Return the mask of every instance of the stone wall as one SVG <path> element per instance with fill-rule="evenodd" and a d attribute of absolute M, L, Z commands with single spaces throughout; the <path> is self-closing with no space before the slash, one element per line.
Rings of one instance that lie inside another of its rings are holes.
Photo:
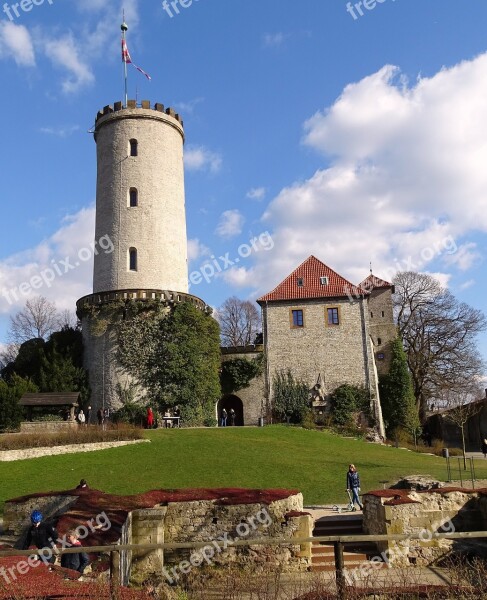
<path fill-rule="evenodd" d="M 266 344 L 270 397 L 272 397 L 272 379 L 277 371 L 291 369 L 294 376 L 307 382 L 311 388 L 315 385 L 320 373 L 324 382 L 324 394 L 329 395 L 339 386 L 346 383 L 366 387 L 375 395 L 377 388 L 373 366 L 373 358 L 369 346 L 367 302 L 362 299 L 351 301 L 347 298 L 341 299 L 274 302 L 263 307 L 263 317 L 265 322 Z M 328 326 L 326 322 L 326 308 L 339 308 L 340 325 Z M 293 309 L 303 310 L 304 328 L 293 328 L 291 312 Z"/>
<path fill-rule="evenodd" d="M 240 399 L 243 405 L 243 409 L 244 425 L 252 425 L 257 426 L 259 423 L 259 418 L 266 415 L 265 373 L 263 372 L 260 376 L 253 379 L 247 388 L 234 391 L 232 394 Z M 222 362 L 238 358 L 241 359 L 252 360 L 257 358 L 263 354 L 263 345 L 258 345 L 245 348 L 222 348 Z"/>
<path fill-rule="evenodd" d="M 31 525 L 30 518 L 32 511 L 38 510 L 42 513 L 45 520 L 50 520 L 57 521 L 60 515 L 67 511 L 77 500 L 78 496 L 64 496 L 54 495 L 52 496 L 46 496 L 26 498 L 24 502 L 6 502 L 3 515 L 4 523 L 4 531 L 7 535 L 20 536 L 27 533 L 27 528 Z"/>
<path fill-rule="evenodd" d="M 78 429 L 79 425 L 76 421 L 45 421 L 27 422 L 21 422 L 20 429 L 20 433 L 50 433 L 67 432 Z"/>
<path fill-rule="evenodd" d="M 401 534 L 422 535 L 420 540 L 408 539 L 402 542 L 387 541 L 378 543 L 379 552 L 384 552 L 392 565 L 405 566 L 410 564 L 427 565 L 449 553 L 456 543 L 452 540 L 442 539 L 434 539 L 432 534 L 474 531 L 484 531 L 487 527 L 487 490 L 474 491 L 455 488 L 442 488 L 437 490 L 419 491 L 393 490 L 381 490 L 364 494 L 364 515 L 363 528 L 365 533 L 371 535 L 384 535 Z"/>
<path fill-rule="evenodd" d="M 374 288 L 370 293 L 368 300 L 369 322 L 369 331 L 373 342 L 375 358 L 378 372 L 380 375 L 388 373 L 390 367 L 391 355 L 391 344 L 397 335 L 397 328 L 394 321 L 392 300 L 391 296 L 392 292 L 391 288 Z"/>

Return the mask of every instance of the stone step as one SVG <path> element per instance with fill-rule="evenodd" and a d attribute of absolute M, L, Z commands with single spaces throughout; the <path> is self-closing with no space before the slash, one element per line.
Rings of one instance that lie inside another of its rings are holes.
<path fill-rule="evenodd" d="M 335 564 L 334 553 L 331 554 L 319 555 L 312 555 L 312 565 Z M 352 553 L 345 553 L 344 551 L 343 557 L 344 563 L 354 563 L 358 562 L 362 563 L 367 561 L 368 559 L 366 554 Z"/>
<path fill-rule="evenodd" d="M 316 572 L 335 571 L 335 565 L 331 563 L 324 564 L 312 564 L 311 568 L 311 572 Z M 346 568 L 351 571 L 354 568 L 359 568 L 363 565 L 363 561 L 354 562 L 346 563 Z M 383 569 L 388 567 L 387 563 L 378 563 L 374 564 L 374 569 Z"/>

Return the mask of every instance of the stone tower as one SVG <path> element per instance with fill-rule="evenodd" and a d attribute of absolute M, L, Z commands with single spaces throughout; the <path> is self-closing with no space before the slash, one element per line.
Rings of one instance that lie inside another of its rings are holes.
<path fill-rule="evenodd" d="M 119 390 L 130 384 L 130 379 L 117 362 L 117 337 L 114 322 L 126 314 L 122 306 L 135 301 L 157 301 L 169 306 L 175 302 L 190 301 L 205 311 L 206 304 L 188 293 L 187 242 L 185 208 L 183 155 L 184 133 L 182 120 L 174 110 L 157 103 L 153 107 L 148 100 L 138 105 L 130 99 L 124 107 L 121 101 L 98 112 L 94 133 L 97 149 L 96 223 L 94 256 L 93 294 L 80 299 L 77 304 L 77 311 L 82 323 L 85 354 L 85 367 L 89 370 L 92 408 L 117 408 L 120 404 Z M 114 308 L 110 318 L 99 316 L 110 312 L 110 307 Z"/>

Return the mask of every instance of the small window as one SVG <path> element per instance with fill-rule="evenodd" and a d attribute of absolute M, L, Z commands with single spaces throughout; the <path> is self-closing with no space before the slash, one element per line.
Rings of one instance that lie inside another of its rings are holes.
<path fill-rule="evenodd" d="M 339 309 L 337 308 L 328 308 L 327 311 L 327 324 L 330 326 L 339 325 Z"/>
<path fill-rule="evenodd" d="M 373 312 L 370 312 L 370 317 L 373 318 Z"/>
<path fill-rule="evenodd" d="M 137 207 L 138 205 L 138 190 L 135 188 L 130 188 L 129 195 L 129 206 L 132 207 Z"/>
<path fill-rule="evenodd" d="M 386 312 L 382 311 L 381 316 L 384 317 L 385 317 L 385 313 Z"/>
<path fill-rule="evenodd" d="M 298 287 L 302 287 L 304 286 L 304 282 L 303 278 L 298 278 L 297 281 L 297 285 Z"/>
<path fill-rule="evenodd" d="M 137 157 L 138 155 L 138 143 L 136 139 L 131 139 L 129 143 L 130 147 L 130 156 L 133 157 Z"/>
<path fill-rule="evenodd" d="M 329 280 L 328 277 L 324 276 L 323 276 L 321 277 L 320 278 L 320 284 L 324 286 L 328 285 L 329 284 Z"/>
<path fill-rule="evenodd" d="M 305 327 L 304 326 L 304 319 L 303 310 L 292 310 L 292 327 L 299 328 Z"/>
<path fill-rule="evenodd" d="M 130 248 L 129 253 L 129 270 L 132 271 L 137 271 L 137 250 L 134 248 Z"/>
<path fill-rule="evenodd" d="M 378 338 L 377 341 L 378 346 L 382 345 L 382 341 L 381 338 Z"/>

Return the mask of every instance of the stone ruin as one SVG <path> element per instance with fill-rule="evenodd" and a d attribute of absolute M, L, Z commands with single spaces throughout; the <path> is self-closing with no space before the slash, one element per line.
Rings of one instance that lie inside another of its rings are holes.
<path fill-rule="evenodd" d="M 421 539 L 409 539 L 399 542 L 391 540 L 377 543 L 380 553 L 392 566 L 427 565 L 435 564 L 451 554 L 470 553 L 477 555 L 485 554 L 485 538 L 463 540 L 435 539 L 433 533 L 445 533 L 483 531 L 487 529 L 487 489 L 472 490 L 452 487 L 438 487 L 426 489 L 388 489 L 368 492 L 364 497 L 363 525 L 364 533 L 371 535 L 390 535 L 394 534 L 421 535 Z M 416 482 L 420 488 L 424 482 Z M 408 482 L 413 488 L 415 482 Z"/>
<path fill-rule="evenodd" d="M 283 490 L 217 489 L 155 490 L 132 496 L 118 496 L 87 488 L 31 495 L 6 501 L 4 515 L 5 534 L 21 539 L 30 524 L 29 515 L 36 508 L 55 525 L 61 538 L 70 528 L 80 528 L 83 547 L 118 544 L 144 544 L 206 542 L 209 548 L 213 541 L 221 539 L 227 542 L 220 552 L 215 545 L 209 561 L 202 555 L 198 566 L 195 556 L 199 552 L 195 549 L 122 551 L 114 566 L 122 584 L 126 586 L 131 579 L 142 580 L 151 575 L 157 578 L 175 581 L 194 566 L 205 568 L 210 565 L 222 568 L 235 565 L 262 568 L 278 565 L 286 572 L 307 571 L 311 564 L 311 544 L 233 546 L 230 542 L 238 539 L 312 537 L 313 522 L 311 514 L 303 512 L 303 496 L 297 491 Z M 95 571 L 108 570 L 108 561 L 98 556 L 93 564 Z"/>

